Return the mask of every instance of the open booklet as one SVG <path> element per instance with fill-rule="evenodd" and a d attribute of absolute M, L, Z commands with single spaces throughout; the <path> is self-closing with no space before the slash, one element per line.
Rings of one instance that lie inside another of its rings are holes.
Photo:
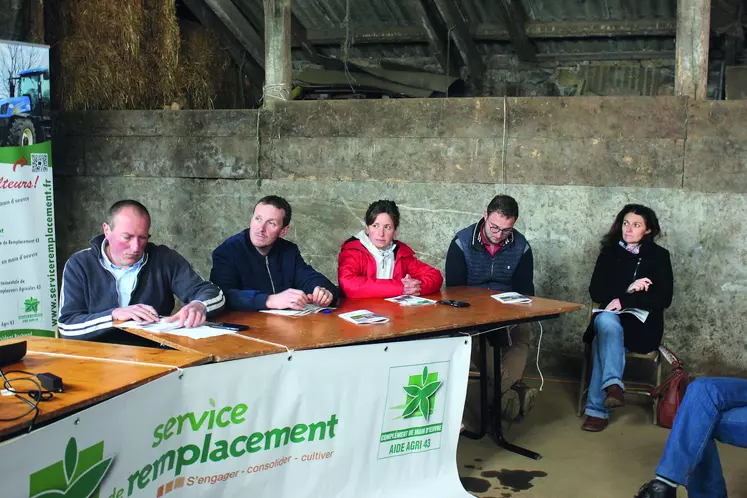
<path fill-rule="evenodd" d="M 505 304 L 528 303 L 532 302 L 531 298 L 521 294 L 514 292 L 504 292 L 506 293 L 497 294 L 490 296 L 492 297 L 500 302 Z"/>
<path fill-rule="evenodd" d="M 384 299 L 387 301 L 397 303 L 403 306 L 419 306 L 426 305 L 435 304 L 437 301 L 417 296 L 407 295 L 400 295 L 400 296 Z"/>
<path fill-rule="evenodd" d="M 133 320 L 123 323 L 117 326 L 124 328 L 134 328 L 144 330 L 155 333 L 168 333 L 174 335 L 195 339 L 201 339 L 234 333 L 228 330 L 211 327 L 207 325 L 191 328 L 180 327 L 178 322 L 167 323 L 165 318 L 161 318 L 158 323 L 146 324 Z"/>
<path fill-rule="evenodd" d="M 283 309 L 276 309 L 260 310 L 261 312 L 266 313 L 279 315 L 286 316 L 303 316 L 315 313 L 329 313 L 337 308 L 329 307 L 324 307 L 317 305 L 309 303 L 304 306 L 301 310 Z"/>
<path fill-rule="evenodd" d="M 359 324 L 363 324 L 384 323 L 389 321 L 389 318 L 377 314 L 367 310 L 359 310 L 341 314 L 338 316 L 352 323 Z"/>
<path fill-rule="evenodd" d="M 593 313 L 602 312 L 610 312 L 616 314 L 624 314 L 626 313 L 631 314 L 644 324 L 649 314 L 649 311 L 637 308 L 627 308 L 620 310 L 615 311 L 598 308 L 594 308 L 592 311 Z"/>

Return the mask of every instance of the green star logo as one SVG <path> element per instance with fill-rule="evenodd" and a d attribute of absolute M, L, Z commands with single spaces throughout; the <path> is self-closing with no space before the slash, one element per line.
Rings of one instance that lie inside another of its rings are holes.
<path fill-rule="evenodd" d="M 99 486 L 111 465 L 113 457 L 103 458 L 103 441 L 96 444 L 79 452 L 75 438 L 70 438 L 65 449 L 64 459 L 31 475 L 29 497 L 34 498 L 99 498 Z"/>
<path fill-rule="evenodd" d="M 427 422 L 434 409 L 435 395 L 442 384 L 438 379 L 438 373 L 429 373 L 426 365 L 423 370 L 422 375 L 416 375 L 410 376 L 408 385 L 403 387 L 407 396 L 405 408 L 402 417 L 405 418 L 412 418 L 422 416 Z"/>
<path fill-rule="evenodd" d="M 38 307 L 40 303 L 40 301 L 34 297 L 30 297 L 24 301 L 25 310 L 24 311 L 28 313 L 32 312 L 33 313 L 37 313 L 38 311 Z"/>

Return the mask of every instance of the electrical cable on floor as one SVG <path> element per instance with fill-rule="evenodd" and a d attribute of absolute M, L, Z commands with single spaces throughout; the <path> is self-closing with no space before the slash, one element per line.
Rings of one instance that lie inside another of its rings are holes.
<path fill-rule="evenodd" d="M 544 384 L 544 378 L 539 366 L 539 359 L 541 346 L 541 342 L 543 333 L 542 322 L 538 322 L 540 329 L 540 334 L 537 347 L 536 366 L 540 376 L 541 382 L 539 389 L 540 392 L 542 392 Z"/>

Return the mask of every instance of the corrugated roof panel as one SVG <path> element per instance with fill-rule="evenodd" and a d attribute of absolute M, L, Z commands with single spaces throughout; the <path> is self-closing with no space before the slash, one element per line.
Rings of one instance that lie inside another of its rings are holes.
<path fill-rule="evenodd" d="M 623 38 L 621 39 L 603 39 L 549 40 L 535 40 L 534 43 L 538 53 L 545 54 L 572 53 L 624 52 L 653 51 L 675 51 L 675 42 L 673 38 L 653 38 L 647 39 Z"/>
<path fill-rule="evenodd" d="M 345 10 L 349 4 L 351 28 L 377 28 L 419 26 L 403 0 L 293 0 L 293 12 L 307 29 L 344 28 Z M 676 14 L 676 0 L 589 0 L 581 2 L 577 0 L 520 0 L 529 20 L 543 21 L 663 18 L 673 18 Z M 663 51 L 674 50 L 674 37 L 649 37 L 645 38 L 555 39 L 533 40 L 539 54 L 631 51 Z M 351 57 L 384 58 L 428 57 L 432 54 L 427 44 L 381 44 L 355 45 L 354 40 L 350 50 Z M 460 9 L 473 25 L 480 23 L 502 23 L 496 0 L 456 0 Z M 499 42 L 478 42 L 478 49 L 483 56 L 513 54 L 513 49 L 509 43 Z M 340 50 L 336 47 L 317 47 L 322 53 L 339 54 Z M 261 9 L 261 0 L 242 0 Z"/>
<path fill-rule="evenodd" d="M 589 0 L 581 2 L 577 0 L 520 0 L 529 20 L 546 21 L 571 20 L 600 20 L 611 19 L 615 20 L 653 18 L 675 18 L 677 0 Z M 346 7 L 349 1 L 351 23 L 357 26 L 375 27 L 398 26 L 413 26 L 418 25 L 403 0 L 293 0 L 293 11 L 307 28 L 318 29 L 340 27 L 345 19 Z M 501 23 L 501 18 L 497 0 L 457 0 L 458 7 L 471 23 Z M 242 0 L 260 6 L 262 0 Z"/>
<path fill-rule="evenodd" d="M 520 0 L 529 20 L 545 21 L 570 20 L 634 19 L 649 18 L 670 18 L 676 16 L 676 0 L 599 0 L 579 2 L 578 0 Z M 491 4 L 494 0 L 460 0 L 464 2 L 470 2 Z M 495 18 L 484 22 L 498 22 L 501 18 Z"/>

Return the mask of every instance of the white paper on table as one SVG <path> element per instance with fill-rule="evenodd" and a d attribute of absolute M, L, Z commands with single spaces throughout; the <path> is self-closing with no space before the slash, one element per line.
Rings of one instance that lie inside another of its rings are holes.
<path fill-rule="evenodd" d="M 139 322 L 135 320 L 131 320 L 120 325 L 120 327 L 129 328 L 135 328 L 149 331 L 150 332 L 171 332 L 172 330 L 180 328 L 179 322 L 166 322 L 166 318 L 162 318 L 157 322 L 148 324 Z"/>
<path fill-rule="evenodd" d="M 399 304 L 403 306 L 418 306 L 434 304 L 437 301 L 417 296 L 407 295 L 401 295 L 399 296 L 385 299 L 386 301 L 393 302 Z"/>
<path fill-rule="evenodd" d="M 181 327 L 176 323 L 166 323 L 164 317 L 158 322 L 150 324 L 145 324 L 132 320 L 121 324 L 120 327 L 127 328 L 134 328 L 144 330 L 155 333 L 168 333 L 173 335 L 185 337 L 197 340 L 212 337 L 234 333 L 233 331 L 211 327 L 203 325 L 198 327 L 190 328 Z"/>
<path fill-rule="evenodd" d="M 389 318 L 379 315 L 368 310 L 358 310 L 338 315 L 338 316 L 352 323 L 359 324 L 385 323 L 389 321 Z"/>
<path fill-rule="evenodd" d="M 532 302 L 531 298 L 521 294 L 514 292 L 504 292 L 506 293 L 495 294 L 490 296 L 493 298 L 504 304 L 528 303 Z"/>
<path fill-rule="evenodd" d="M 181 328 L 169 331 L 167 333 L 198 340 L 217 336 L 234 334 L 235 332 L 229 330 L 206 326 L 202 326 L 191 328 Z"/>

